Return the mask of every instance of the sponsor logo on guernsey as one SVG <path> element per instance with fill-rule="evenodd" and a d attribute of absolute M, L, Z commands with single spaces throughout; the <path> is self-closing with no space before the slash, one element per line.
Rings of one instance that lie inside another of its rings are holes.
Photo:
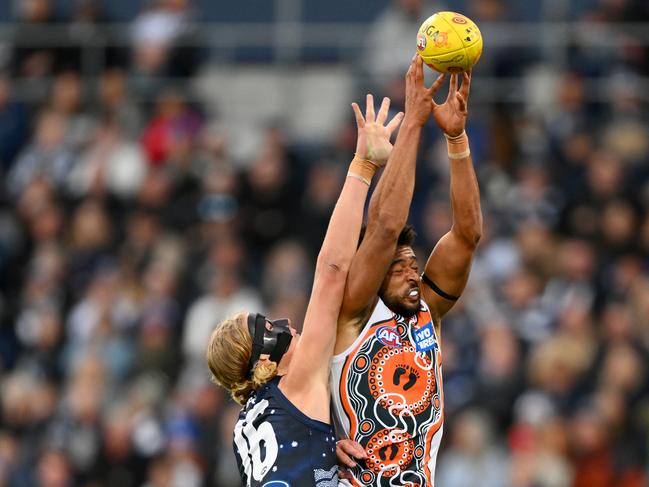
<path fill-rule="evenodd" d="M 416 349 L 419 352 L 424 352 L 432 349 L 437 347 L 437 343 L 435 337 L 432 322 L 429 322 L 421 328 L 417 329 L 413 329 L 413 331 Z"/>
<path fill-rule="evenodd" d="M 393 328 L 389 326 L 381 326 L 376 332 L 376 337 L 378 341 L 385 345 L 390 347 L 397 348 L 402 347 L 402 343 L 401 338 L 398 332 Z"/>

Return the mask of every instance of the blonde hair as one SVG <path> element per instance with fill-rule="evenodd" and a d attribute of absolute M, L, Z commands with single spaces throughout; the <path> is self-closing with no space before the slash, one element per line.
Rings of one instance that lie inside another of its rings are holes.
<path fill-rule="evenodd" d="M 211 336 L 207 347 L 206 358 L 213 382 L 228 390 L 235 401 L 243 406 L 254 391 L 277 375 L 277 363 L 269 361 L 255 363 L 252 375 L 248 375 L 248 366 L 252 350 L 252 340 L 247 327 L 247 313 L 240 313 L 223 321 L 216 327 Z"/>

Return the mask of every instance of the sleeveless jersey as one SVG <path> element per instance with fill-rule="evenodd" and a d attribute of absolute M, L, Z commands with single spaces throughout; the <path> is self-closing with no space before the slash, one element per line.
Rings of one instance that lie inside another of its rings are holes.
<path fill-rule="evenodd" d="M 418 314 L 410 318 L 404 318 L 391 312 L 380 299 L 369 320 L 354 343 L 344 352 L 334 357 L 332 363 L 331 384 L 334 422 L 340 436 L 355 440 L 363 446 L 368 456 L 363 465 L 359 464 L 351 472 L 354 478 L 353 482 L 341 481 L 341 485 L 389 487 L 397 486 L 432 487 L 438 451 L 443 431 L 443 403 L 441 353 L 431 316 L 426 305 L 422 300 Z"/>
<path fill-rule="evenodd" d="M 278 387 L 280 377 L 276 377 L 255 391 L 242 409 L 235 427 L 233 446 L 242 482 L 247 487 L 336 487 L 338 483 L 338 470 L 335 452 L 335 436 L 331 425 L 309 418 L 290 402 Z"/>

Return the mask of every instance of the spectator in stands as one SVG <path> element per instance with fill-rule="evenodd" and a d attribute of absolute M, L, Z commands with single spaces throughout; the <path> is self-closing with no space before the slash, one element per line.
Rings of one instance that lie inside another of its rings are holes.
<path fill-rule="evenodd" d="M 44 110 L 39 114 L 34 134 L 32 140 L 22 152 L 18 155 L 7 176 L 7 191 L 14 196 L 19 196 L 32 184 L 38 180 L 42 180 L 57 190 L 64 189 L 66 180 L 76 161 L 75 155 L 67 140 L 68 122 L 67 118 L 60 114 L 51 110 Z"/>
<path fill-rule="evenodd" d="M 415 42 L 416 34 L 422 22 L 436 11 L 445 10 L 443 3 L 437 2 L 433 4 L 425 0 L 392 0 L 388 8 L 380 14 L 371 27 L 366 39 L 366 49 L 362 59 L 366 60 L 364 67 L 367 71 L 372 82 L 381 84 L 388 83 L 405 72 L 412 55 L 415 51 Z"/>
<path fill-rule="evenodd" d="M 66 35 L 69 46 L 64 49 L 63 54 L 66 58 L 66 68 L 82 72 L 88 76 L 99 76 L 104 66 L 125 66 L 127 62 L 127 55 L 125 46 L 101 42 L 108 38 L 102 29 L 102 25 L 111 21 L 105 14 L 108 6 L 99 0 L 72 0 L 65 5 L 70 9 L 66 12 Z"/>
<path fill-rule="evenodd" d="M 20 445 L 13 435 L 6 432 L 0 433 L 0 482 L 7 485 L 16 479 L 14 474 L 18 451 Z"/>
<path fill-rule="evenodd" d="M 64 453 L 57 450 L 51 449 L 45 451 L 39 458 L 36 470 L 33 474 L 33 482 L 43 487 L 66 487 L 72 484 L 74 476 L 71 466 L 68 459 Z"/>
<path fill-rule="evenodd" d="M 140 106 L 133 99 L 132 95 L 129 90 L 127 80 L 127 74 L 119 68 L 110 68 L 101 74 L 99 85 L 99 101 L 97 109 L 98 114 L 96 118 L 107 118 L 115 121 L 120 127 L 123 133 L 132 138 L 137 138 L 143 126 L 143 117 Z"/>
<path fill-rule="evenodd" d="M 156 112 L 148 125 L 145 129 L 142 138 L 142 143 L 150 165 L 155 166 L 163 166 L 169 164 L 175 165 L 177 169 L 186 170 L 202 124 L 200 118 L 196 112 L 187 105 L 186 101 L 180 92 L 174 90 L 163 93 L 158 99 L 156 105 Z"/>
<path fill-rule="evenodd" d="M 84 96 L 82 83 L 79 73 L 72 71 L 65 71 L 56 76 L 51 90 L 48 108 L 52 111 L 67 119 L 67 126 L 66 141 L 70 148 L 76 152 L 85 148 L 89 143 L 96 127 L 96 122 L 95 118 L 87 113 L 84 106 Z"/>
<path fill-rule="evenodd" d="M 0 73 L 0 168 L 4 173 L 10 166 L 16 156 L 27 140 L 28 136 L 28 114 L 26 108 L 22 103 L 11 102 L 11 78 L 6 74 Z"/>
<path fill-rule="evenodd" d="M 79 45 L 68 51 L 31 40 L 68 5 L 50 0 L 15 1 L 19 18 L 7 72 L 0 76 L 0 163 L 4 177 L 0 200 L 0 485 L 60 487 L 98 485 L 169 487 L 175 482 L 233 487 L 240 483 L 229 444 L 238 409 L 206 381 L 207 371 L 194 365 L 203 352 L 204 331 L 232 308 L 275 306 L 267 312 L 302 322 L 315 242 L 320 242 L 340 183 L 339 155 L 353 150 L 356 132 L 342 125 L 336 138 L 303 139 L 274 121 L 259 133 L 259 149 L 250 160 L 225 136 L 230 121 L 210 112 L 209 126 L 201 121 L 208 99 L 191 100 L 184 90 L 158 90 L 153 78 L 191 75 L 199 64 L 192 29 L 194 1 L 152 0 L 132 25 L 133 64 L 108 57 L 109 69 L 87 78 L 78 72 Z M 476 99 L 472 139 L 486 216 L 485 231 L 465 297 L 449 316 L 442 340 L 448 425 L 436 483 L 448 487 L 484 484 L 518 487 L 638 487 L 647 483 L 649 304 L 649 113 L 641 76 L 649 73 L 646 51 L 632 25 L 623 32 L 622 47 L 610 19 L 643 21 L 646 1 L 592 1 L 542 13 L 553 20 L 582 19 L 577 33 L 597 32 L 598 49 L 585 49 L 587 37 L 575 36 L 572 48 L 562 51 L 557 38 L 538 42 L 568 56 L 568 68 L 539 51 L 532 60 L 520 53 L 489 46 L 476 70 Z M 369 29 L 364 69 L 390 93 L 403 92 L 400 79 L 390 78 L 413 55 L 415 32 L 425 17 L 445 6 L 420 0 L 392 0 Z M 435 142 L 423 140 L 418 195 L 410 217 L 420 223 L 422 245 L 432 247 L 448 226 L 447 185 Z M 480 1 L 459 3 L 474 20 L 506 21 L 521 12 L 536 22 L 535 2 Z M 66 40 L 80 40 L 99 32 L 94 0 L 80 0 L 72 6 L 74 21 L 62 25 Z M 506 78 L 523 69 L 527 78 L 523 92 L 511 90 Z M 480 86 L 481 75 L 495 76 L 493 84 Z M 357 72 L 343 62 L 335 68 Z M 523 103 L 508 103 L 530 93 Z"/>
<path fill-rule="evenodd" d="M 295 218 L 296 206 L 294 201 L 299 201 L 302 191 L 299 181 L 296 166 L 286 145 L 284 134 L 279 130 L 267 130 L 264 141 L 250 167 L 244 176 L 240 189 L 241 212 L 240 217 L 244 227 L 242 231 L 255 259 L 264 254 L 284 235 L 294 233 L 300 224 Z"/>
<path fill-rule="evenodd" d="M 495 444 L 492 434 L 489 419 L 478 411 L 472 411 L 468 410 L 456 416 L 451 427 L 451 445 L 440 459 L 440 470 L 437 475 L 436 482 L 447 487 L 460 487 L 478 485 L 485 487 L 499 487 L 508 484 L 508 472 L 507 457 L 502 445 Z"/>
<path fill-rule="evenodd" d="M 15 42 L 12 54 L 12 74 L 18 77 L 37 78 L 52 74 L 55 70 L 60 69 L 64 61 L 61 55 L 61 51 L 46 41 L 39 45 L 29 43 L 30 38 L 38 31 L 41 25 L 54 22 L 53 6 L 51 0 L 19 0 L 18 7 L 20 26 L 14 36 Z M 20 45 L 23 40 L 27 41 L 28 45 Z"/>
<path fill-rule="evenodd" d="M 204 362 L 205 344 L 208 340 L 216 324 L 220 323 L 224 318 L 243 309 L 264 309 L 260 296 L 255 290 L 241 283 L 241 243 L 227 238 L 216 243 L 209 253 L 214 256 L 213 261 L 214 266 L 208 279 L 209 285 L 205 294 L 194 301 L 188 310 L 184 326 L 183 349 L 186 358 L 192 366 Z"/>
<path fill-rule="evenodd" d="M 133 55 L 133 65 L 136 72 L 144 77 L 157 75 L 170 76 L 189 76 L 193 74 L 196 68 L 198 60 L 197 40 L 192 28 L 191 7 L 190 0 L 153 0 L 134 22 L 132 29 Z"/>
<path fill-rule="evenodd" d="M 324 159 L 312 165 L 309 172 L 306 187 L 301 204 L 301 214 L 298 220 L 311 223 L 300 227 L 297 231 L 302 241 L 307 245 L 311 258 L 315 258 L 324 237 L 322 230 L 326 226 L 338 196 L 338 191 L 343 175 L 343 169 L 334 160 Z"/>
<path fill-rule="evenodd" d="M 92 195 L 101 197 L 107 193 L 120 199 L 127 200 L 134 198 L 144 181 L 148 167 L 144 152 L 140 146 L 133 140 L 129 140 L 121 125 L 115 120 L 109 118 L 102 121 L 91 144 L 80 156 L 68 179 L 70 192 L 76 196 Z"/>

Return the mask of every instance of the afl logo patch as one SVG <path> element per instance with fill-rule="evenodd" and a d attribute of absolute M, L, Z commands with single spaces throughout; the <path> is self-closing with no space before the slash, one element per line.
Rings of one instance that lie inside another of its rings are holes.
<path fill-rule="evenodd" d="M 389 326 L 381 326 L 376 332 L 376 337 L 378 341 L 387 346 L 395 348 L 402 347 L 401 337 L 395 329 Z"/>
<path fill-rule="evenodd" d="M 427 44 L 427 40 L 425 35 L 421 33 L 420 32 L 417 36 L 417 46 L 418 50 L 423 50 L 425 49 Z"/>

